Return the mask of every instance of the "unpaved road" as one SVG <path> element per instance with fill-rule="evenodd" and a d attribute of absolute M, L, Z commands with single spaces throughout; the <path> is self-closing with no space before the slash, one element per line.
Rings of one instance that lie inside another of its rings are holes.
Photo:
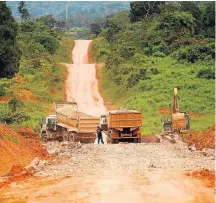
<path fill-rule="evenodd" d="M 207 158 L 197 152 L 191 152 L 184 146 L 169 143 L 151 144 L 132 144 L 104 145 L 97 145 L 91 144 L 81 145 L 77 148 L 70 147 L 74 143 L 48 143 L 49 152 L 54 150 L 57 155 L 57 159 L 47 164 L 38 171 L 38 177 L 33 177 L 24 182 L 16 183 L 12 183 L 8 188 L 3 188 L 0 194 L 0 201 L 7 202 L 64 203 L 64 202 L 79 203 L 141 203 L 145 202 L 152 203 L 207 203 L 214 202 L 214 192 L 212 188 L 206 188 L 201 181 L 184 175 L 186 170 L 192 170 L 201 168 L 203 166 L 210 169 L 214 168 L 213 156 Z"/>
<path fill-rule="evenodd" d="M 99 93 L 98 88 L 98 82 L 96 78 L 96 73 L 95 64 L 88 64 L 88 57 L 87 55 L 88 51 L 88 47 L 91 41 L 91 40 L 75 40 L 75 46 L 73 50 L 73 65 L 67 65 L 68 69 L 68 76 L 66 82 L 66 100 L 69 102 L 77 102 L 79 111 L 89 114 L 93 116 L 99 116 L 107 111 L 104 105 L 103 99 Z"/>
<path fill-rule="evenodd" d="M 68 144 L 62 143 L 48 143 L 48 149 L 58 156 L 55 160 L 48 163 L 38 171 L 37 176 L 18 183 L 14 182 L 0 190 L 0 202 L 62 203 L 68 202 L 75 203 L 181 203 L 207 203 L 214 202 L 214 189 L 205 187 L 201 181 L 183 175 L 188 170 L 192 170 L 205 168 L 210 169 L 214 169 L 214 157 L 206 157 L 197 152 L 192 152 L 183 144 L 173 144 L 164 142 L 159 144 L 137 144 L 97 145 L 91 144 L 83 145 L 75 149 Z M 89 40 L 76 41 L 73 53 L 73 65 L 67 64 L 68 70 L 68 77 L 66 81 L 66 93 L 67 101 L 74 101 L 78 103 L 79 110 L 91 115 L 97 116 L 106 111 L 103 100 L 98 91 L 97 83 L 94 64 L 87 64 L 87 49 L 90 42 Z"/>

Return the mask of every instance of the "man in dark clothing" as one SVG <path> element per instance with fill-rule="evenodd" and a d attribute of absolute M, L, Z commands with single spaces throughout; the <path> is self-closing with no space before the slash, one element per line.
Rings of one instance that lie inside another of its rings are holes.
<path fill-rule="evenodd" d="M 104 143 L 102 135 L 102 130 L 98 125 L 97 130 L 97 132 L 98 144 L 100 143 L 100 140 L 103 145 Z"/>

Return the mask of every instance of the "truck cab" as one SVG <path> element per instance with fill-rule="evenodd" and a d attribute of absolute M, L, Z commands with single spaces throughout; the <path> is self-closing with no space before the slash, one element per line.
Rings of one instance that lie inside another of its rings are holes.
<path fill-rule="evenodd" d="M 104 114 L 100 116 L 100 119 L 99 124 L 101 129 L 105 131 L 109 130 L 108 129 L 107 117 L 108 116 Z"/>
<path fill-rule="evenodd" d="M 49 131 L 55 131 L 56 129 L 56 124 L 57 122 L 56 115 L 50 115 L 46 117 L 42 117 L 41 122 L 41 134 L 40 132 L 41 138 L 42 140 L 46 141 L 48 137 L 47 138 L 48 132 Z"/>

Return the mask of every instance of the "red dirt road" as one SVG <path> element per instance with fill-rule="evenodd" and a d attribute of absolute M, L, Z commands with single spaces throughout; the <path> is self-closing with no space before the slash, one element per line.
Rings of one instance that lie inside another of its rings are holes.
<path fill-rule="evenodd" d="M 86 169 L 90 172 L 97 170 L 97 174 L 83 173 L 83 175 L 73 175 L 69 177 L 66 176 L 62 177 L 62 173 L 55 175 L 55 167 L 59 168 L 64 167 L 64 162 L 56 166 L 51 165 L 51 177 L 44 176 L 32 177 L 24 181 L 18 183 L 14 182 L 8 186 L 4 186 L 0 191 L 0 202 L 13 203 L 22 202 L 35 203 L 111 203 L 183 203 L 214 203 L 214 189 L 205 186 L 201 180 L 190 177 L 184 175 L 185 171 L 183 165 L 187 165 L 186 160 L 178 170 L 169 170 L 162 168 L 163 160 L 166 159 L 166 154 L 173 155 L 173 151 L 169 151 L 169 147 L 162 151 L 154 144 L 150 145 L 144 143 L 145 151 L 140 151 L 136 148 L 131 151 L 128 151 L 130 147 L 126 148 L 121 144 L 113 146 L 111 145 L 103 145 L 93 156 L 96 161 L 92 162 L 91 158 L 88 153 L 82 154 L 87 156 L 84 161 L 84 167 L 77 168 L 77 172 Z M 66 100 L 77 102 L 80 111 L 96 116 L 106 111 L 102 97 L 99 93 L 94 64 L 86 64 L 87 60 L 87 51 L 90 40 L 77 40 L 73 52 L 73 65 L 67 64 L 68 70 L 68 76 L 66 82 Z M 152 159 L 159 165 L 157 169 L 147 167 L 140 171 L 138 166 L 149 161 L 151 155 L 155 155 Z M 76 165 L 75 160 L 81 157 L 75 157 L 74 152 L 70 160 L 72 165 Z M 64 171 L 70 171 L 72 167 L 66 161 Z M 181 154 L 174 159 L 181 161 L 184 157 L 180 157 Z M 130 171 L 126 167 L 128 162 L 131 167 Z M 98 149 L 99 145 L 94 145 L 92 149 Z M 151 152 L 147 155 L 143 154 L 147 151 Z M 173 164 L 172 160 L 169 164 Z M 154 147 L 156 149 L 151 151 Z M 99 156 L 104 153 L 102 157 Z"/>
<path fill-rule="evenodd" d="M 213 190 L 203 187 L 199 181 L 200 180 L 195 180 L 176 173 L 165 172 L 161 173 L 149 172 L 150 173 L 145 173 L 141 176 L 111 176 L 113 175 L 107 176 L 100 175 L 98 178 L 94 176 L 78 177 L 33 177 L 22 183 L 17 184 L 13 182 L 9 188 L 4 188 L 0 193 L 0 202 L 11 202 L 48 203 L 111 203 L 109 202 L 118 203 L 141 203 L 145 202 L 152 203 L 214 203 L 214 195 Z"/>
<path fill-rule="evenodd" d="M 106 107 L 104 106 L 104 102 L 99 92 L 98 87 L 98 81 L 96 78 L 96 73 L 95 64 L 88 64 L 88 47 L 91 41 L 92 40 L 75 40 L 75 46 L 73 52 L 73 65 L 67 64 L 68 76 L 65 84 L 66 86 L 65 92 L 66 94 L 66 101 L 71 102 L 77 102 L 79 111 L 89 114 L 93 116 L 100 116 L 101 114 L 106 112 Z"/>

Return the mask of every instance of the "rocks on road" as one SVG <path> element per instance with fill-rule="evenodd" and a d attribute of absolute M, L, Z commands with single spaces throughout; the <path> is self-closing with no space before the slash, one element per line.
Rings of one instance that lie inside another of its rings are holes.
<path fill-rule="evenodd" d="M 113 174 L 132 173 L 141 171 L 164 170 L 176 170 L 180 171 L 201 169 L 205 168 L 211 170 L 214 168 L 214 154 L 209 154 L 207 157 L 203 152 L 197 151 L 192 151 L 188 149 L 187 145 L 183 143 L 179 144 L 165 143 L 144 143 L 136 144 L 132 143 L 128 144 L 113 144 L 103 145 L 87 144 L 64 142 L 61 143 L 57 142 L 49 142 L 46 144 L 48 152 L 57 156 L 56 160 L 49 164 L 49 162 L 42 170 L 38 171 L 37 175 L 73 175 L 80 176 L 90 174 L 88 175 L 105 174 Z"/>

